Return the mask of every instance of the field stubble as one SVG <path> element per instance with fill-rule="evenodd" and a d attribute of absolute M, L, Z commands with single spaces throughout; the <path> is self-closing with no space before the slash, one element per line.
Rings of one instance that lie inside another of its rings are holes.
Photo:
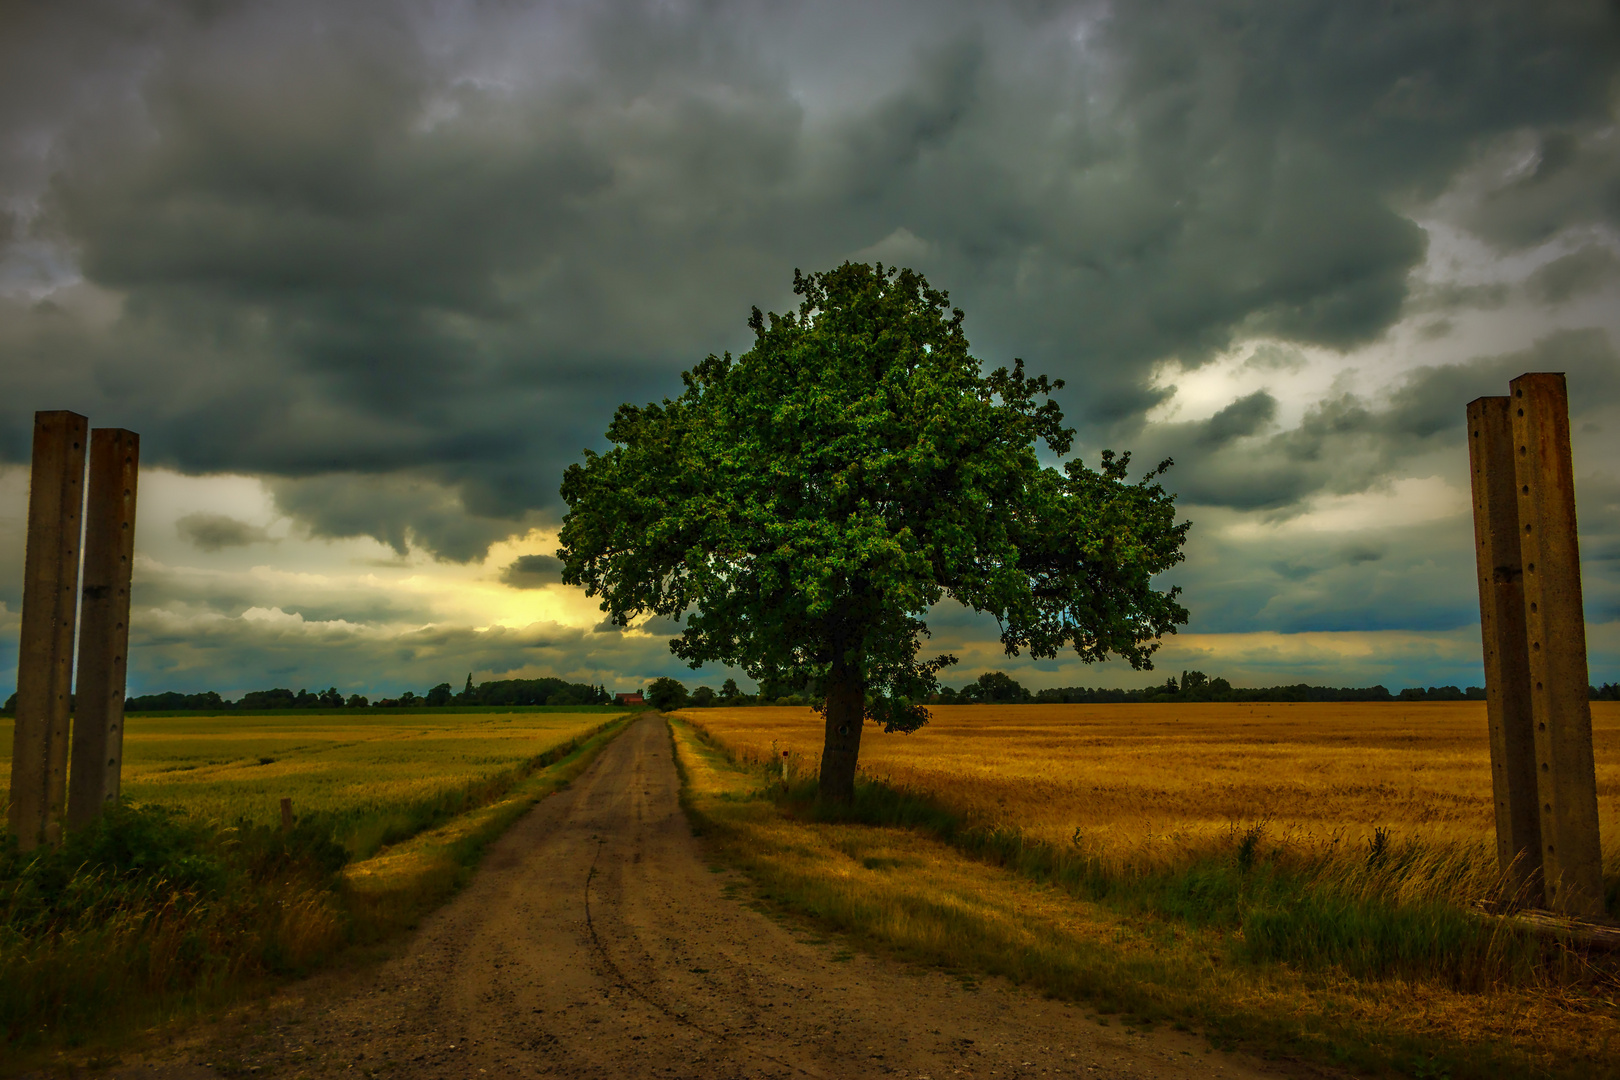
<path fill-rule="evenodd" d="M 1050 940 L 1034 942 L 1015 907 L 952 929 L 944 912 L 984 906 L 991 879 L 965 885 L 933 842 L 841 823 L 810 802 L 822 720 L 810 709 L 692 710 L 681 715 L 761 777 L 777 775 L 785 748 L 794 782 L 775 785 L 780 827 L 716 800 L 707 812 L 737 835 L 752 829 L 759 852 L 792 820 L 823 820 L 824 838 L 796 831 L 792 856 L 741 855 L 774 879 L 779 893 L 827 915 L 849 907 L 848 925 L 901 926 L 873 935 L 930 956 L 1041 983 L 1060 993 L 1117 998 L 1273 1043 L 1291 1030 L 1310 1056 L 1483 1076 L 1501 1071 L 1614 1075 L 1611 1047 L 1620 1035 L 1620 986 L 1613 961 L 1480 919 L 1468 906 L 1498 888 L 1484 711 L 1478 703 L 1409 705 L 972 706 L 937 709 L 932 724 L 909 736 L 869 734 L 862 746 L 864 785 L 846 821 L 916 825 L 977 860 L 1014 869 L 1073 898 L 1040 900 Z M 1620 706 L 1594 703 L 1598 781 L 1611 905 L 1620 871 Z M 1105 958 L 1094 947 L 1109 934 L 1119 948 Z M 813 872 L 815 844 L 830 848 Z M 1400 1056 L 1433 1051 L 1435 1062 Z"/>
<path fill-rule="evenodd" d="M 1342 856 L 1364 866 L 1375 851 L 1414 846 L 1468 862 L 1470 898 L 1484 897 L 1497 883 L 1489 754 L 1482 703 L 952 706 L 934 708 L 932 723 L 907 736 L 868 732 L 862 744 L 862 773 L 897 789 L 929 794 L 972 821 L 1018 828 L 1029 839 L 1082 848 L 1115 872 L 1131 873 L 1178 866 L 1255 834 L 1266 847 L 1312 857 Z M 813 775 L 822 745 L 821 717 L 808 708 L 692 710 L 685 715 L 737 754 L 762 763 L 787 749 L 795 775 Z M 1620 877 L 1620 703 L 1595 702 L 1593 708 L 1598 793 L 1607 878 Z"/>

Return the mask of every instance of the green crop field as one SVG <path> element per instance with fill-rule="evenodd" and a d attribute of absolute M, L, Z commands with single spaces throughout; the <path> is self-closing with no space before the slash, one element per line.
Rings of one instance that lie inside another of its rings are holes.
<path fill-rule="evenodd" d="M 425 823 L 423 808 L 436 808 L 430 817 L 442 817 L 443 804 L 510 771 L 541 754 L 613 719 L 611 709 L 574 712 L 534 712 L 299 713 L 255 716 L 187 714 L 128 718 L 124 748 L 123 795 L 130 802 L 158 804 L 222 824 L 275 822 L 281 797 L 291 797 L 298 816 L 317 814 L 332 820 L 333 834 L 355 857 L 367 857 L 381 844 L 404 838 Z M 13 721 L 0 717 L 0 803 L 8 802 Z"/>

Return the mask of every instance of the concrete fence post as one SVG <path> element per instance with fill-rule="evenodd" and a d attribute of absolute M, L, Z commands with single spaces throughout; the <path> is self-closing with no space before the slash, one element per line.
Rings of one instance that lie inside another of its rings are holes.
<path fill-rule="evenodd" d="M 119 797 L 128 648 L 128 628 L 139 457 L 139 435 L 120 429 L 94 429 L 90 439 L 88 494 L 85 522 L 83 583 L 67 818 L 70 829 L 91 823 L 106 804 Z"/>
<path fill-rule="evenodd" d="M 1547 906 L 1576 917 L 1602 915 L 1603 897 L 1585 632 L 1565 377 L 1560 373 L 1528 373 L 1511 382 L 1510 395 L 1526 630 L 1531 708 L 1534 725 L 1543 874 Z"/>
<path fill-rule="evenodd" d="M 1510 397 L 1480 397 L 1467 406 L 1476 557 L 1498 858 L 1506 886 L 1506 900 L 1514 906 L 1542 904 L 1540 818 L 1523 587 L 1511 402 Z"/>
<path fill-rule="evenodd" d="M 8 825 L 24 851 L 59 842 L 66 780 L 84 476 L 88 420 L 67 410 L 35 413 L 23 599 L 18 659 L 17 694 Z"/>

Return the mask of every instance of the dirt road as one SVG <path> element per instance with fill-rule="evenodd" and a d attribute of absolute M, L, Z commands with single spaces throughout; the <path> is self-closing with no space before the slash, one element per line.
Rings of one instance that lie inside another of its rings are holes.
<path fill-rule="evenodd" d="M 543 802 L 493 848 L 472 885 L 424 924 L 404 953 L 340 995 L 314 994 L 252 1035 L 189 1049 L 190 1062 L 118 1070 L 118 1075 L 173 1078 L 236 1075 L 447 1077 L 913 1077 L 1258 1077 L 1266 1074 L 1241 1061 L 1211 1053 L 1196 1037 L 1168 1032 L 1134 1035 L 1085 1020 L 1080 1010 L 992 981 L 971 990 L 944 974 L 856 954 L 778 923 L 731 897 L 730 876 L 710 871 L 677 803 L 678 783 L 667 729 L 651 715 L 632 725 L 571 788 Z"/>

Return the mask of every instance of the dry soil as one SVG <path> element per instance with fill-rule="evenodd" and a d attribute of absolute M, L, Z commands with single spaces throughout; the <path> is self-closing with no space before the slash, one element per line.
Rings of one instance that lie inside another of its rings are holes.
<path fill-rule="evenodd" d="M 978 984 L 885 957 L 862 955 L 750 906 L 737 878 L 710 868 L 677 803 L 679 785 L 666 726 L 654 715 L 632 724 L 570 788 L 542 802 L 494 846 L 468 888 L 424 923 L 401 953 L 361 976 L 292 988 L 277 1004 L 214 1028 L 149 1060 L 113 1068 L 115 1077 L 324 1076 L 451 1077 L 969 1077 L 1257 1077 L 1278 1075 L 1253 1061 L 1215 1053 L 1196 1035 L 1161 1030 L 1133 1033 L 1087 1020 L 1083 1007 L 1056 1002 L 994 980 Z"/>

